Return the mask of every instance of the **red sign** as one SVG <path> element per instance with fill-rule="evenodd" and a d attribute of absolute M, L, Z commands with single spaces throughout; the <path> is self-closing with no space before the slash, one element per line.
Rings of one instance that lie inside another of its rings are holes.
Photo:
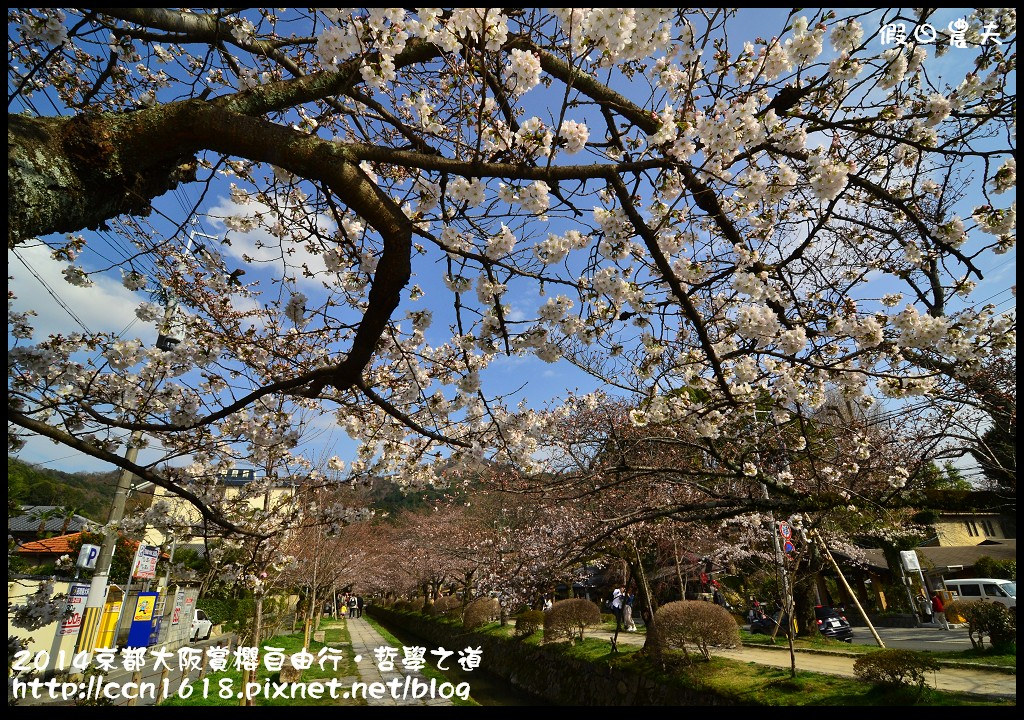
<path fill-rule="evenodd" d="M 171 622 L 172 626 L 177 625 L 180 621 L 182 608 L 182 604 L 184 597 L 184 591 L 180 589 L 176 591 L 175 603 L 172 615 L 172 620 Z"/>
<path fill-rule="evenodd" d="M 779 523 L 779 532 L 782 538 L 789 540 L 792 536 L 792 529 L 791 525 L 787 522 L 784 521 Z"/>

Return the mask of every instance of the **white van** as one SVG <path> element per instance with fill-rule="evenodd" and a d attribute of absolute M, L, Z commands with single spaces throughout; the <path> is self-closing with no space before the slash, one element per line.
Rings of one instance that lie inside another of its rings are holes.
<path fill-rule="evenodd" d="M 979 600 L 996 602 L 1002 604 L 1015 611 L 1016 605 L 1016 585 L 1014 581 L 990 578 L 963 578 L 961 579 L 952 579 L 944 581 L 946 589 L 952 591 L 958 598 L 966 601 Z"/>

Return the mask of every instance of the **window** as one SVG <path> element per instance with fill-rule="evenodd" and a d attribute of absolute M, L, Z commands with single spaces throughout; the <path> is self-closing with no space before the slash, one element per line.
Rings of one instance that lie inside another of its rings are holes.
<path fill-rule="evenodd" d="M 959 585 L 959 594 L 963 597 L 981 597 L 981 589 L 979 585 L 974 583 L 964 583 Z"/>
<path fill-rule="evenodd" d="M 997 585 L 987 583 L 983 585 L 986 596 L 997 597 L 1006 597 L 1006 593 Z"/>

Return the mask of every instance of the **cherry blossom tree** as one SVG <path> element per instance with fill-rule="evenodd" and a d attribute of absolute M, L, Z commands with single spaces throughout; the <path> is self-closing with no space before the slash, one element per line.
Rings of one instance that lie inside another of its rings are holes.
<path fill-rule="evenodd" d="M 184 340 L 165 352 L 107 331 L 37 336 L 31 307 L 9 304 L 9 447 L 35 434 L 111 463 L 195 502 L 211 522 L 229 523 L 200 484 L 248 448 L 273 449 L 282 463 L 313 467 L 296 449 L 292 414 L 330 415 L 360 446 L 348 476 L 386 476 L 410 486 L 440 483 L 432 461 L 440 451 L 467 462 L 489 457 L 536 479 L 548 462 L 538 451 L 567 411 L 540 412 L 486 388 L 487 368 L 503 354 L 571 364 L 629 403 L 632 426 L 670 427 L 688 445 L 685 471 L 713 475 L 717 508 L 643 507 L 623 520 L 740 515 L 760 506 L 795 512 L 845 507 L 854 471 L 833 466 L 827 484 L 799 493 L 775 476 L 770 501 L 731 492 L 769 474 L 754 454 L 755 437 L 778 432 L 799 452 L 816 441 L 807 418 L 835 391 L 862 408 L 880 400 L 934 399 L 941 383 L 965 383 L 993 352 L 1014 346 L 1015 319 L 971 295 L 992 261 L 1015 251 L 1015 10 L 982 8 L 946 24 L 935 12 L 793 10 L 772 29 L 743 10 L 467 8 L 177 10 L 161 8 L 9 9 L 9 249 L 47 245 L 71 286 L 90 287 L 113 275 L 139 297 L 137 317 L 154 322 L 161 313 L 141 292 L 170 292 L 183 312 Z M 120 456 L 128 432 L 139 433 L 159 457 L 143 464 Z M 121 237 L 131 250 L 123 262 L 103 258 L 101 237 Z M 188 249 L 187 238 L 196 226 L 218 228 L 218 240 Z M 192 190 L 191 201 L 173 210 L 163 196 L 177 187 Z"/>

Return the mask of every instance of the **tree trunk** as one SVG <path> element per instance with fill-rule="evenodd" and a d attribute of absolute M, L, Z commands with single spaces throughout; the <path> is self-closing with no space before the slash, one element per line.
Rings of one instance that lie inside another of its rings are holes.
<path fill-rule="evenodd" d="M 257 648 L 260 646 L 262 630 L 262 619 L 263 599 L 263 595 L 257 595 L 255 606 L 254 637 L 254 644 Z"/>
<path fill-rule="evenodd" d="M 8 195 L 17 201 L 8 203 L 8 248 L 35 236 L 104 227 L 105 221 L 122 214 L 149 215 L 151 200 L 174 188 L 180 183 L 195 181 L 195 143 L 187 143 L 172 131 L 173 118 L 185 107 L 183 103 L 133 113 L 84 115 L 72 118 L 35 118 L 8 114 Z M 153 132 L 158 132 L 163 142 L 157 142 Z"/>
<path fill-rule="evenodd" d="M 818 577 L 824 566 L 824 560 L 815 544 L 810 542 L 805 560 L 802 564 L 798 564 L 793 575 L 793 584 L 794 614 L 798 627 L 798 636 L 813 637 L 818 634 L 815 606 L 817 602 L 817 585 Z"/>
<path fill-rule="evenodd" d="M 680 592 L 680 600 L 685 600 L 685 583 L 681 569 L 681 565 L 677 547 L 677 543 L 674 532 L 673 535 L 673 556 Z"/>

